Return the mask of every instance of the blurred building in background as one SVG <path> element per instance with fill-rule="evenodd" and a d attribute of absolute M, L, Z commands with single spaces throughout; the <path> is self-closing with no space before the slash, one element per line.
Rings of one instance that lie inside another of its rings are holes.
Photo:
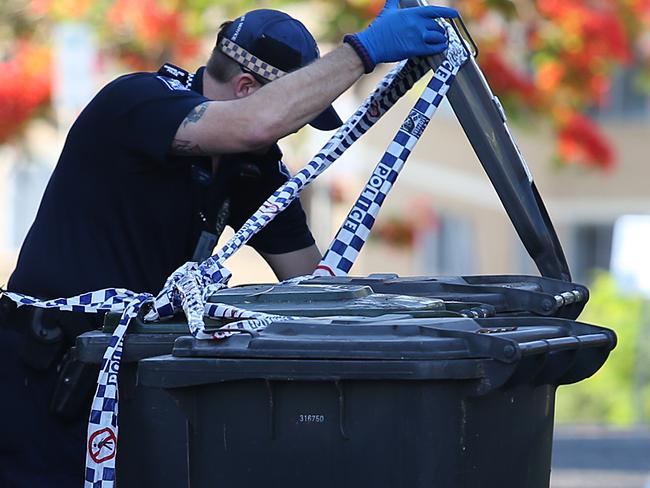
<path fill-rule="evenodd" d="M 429 125 L 385 203 L 372 235 L 352 271 L 355 275 L 389 271 L 403 275 L 426 274 L 435 275 L 460 274 L 537 273 L 532 261 L 527 255 L 449 105 L 443 104 Z M 650 170 L 644 162 L 650 135 L 650 101 L 635 88 L 635 66 L 619 69 L 609 94 L 610 103 L 591 112 L 616 148 L 617 164 L 611 171 L 552 163 L 558 136 L 546 122 L 509 125 L 527 161 L 558 232 L 576 281 L 589 282 L 592 270 L 609 268 L 614 221 L 623 214 L 650 214 Z M 99 87 L 125 69 L 98 52 L 94 29 L 77 22 L 63 22 L 53 28 L 52 84 L 55 125 L 38 120 L 32 122 L 19 144 L 0 145 L 0 285 L 6 283 L 64 141 L 67 130 L 76 115 Z M 326 248 L 416 98 L 417 86 L 302 196 L 320 249 Z M 286 163 L 296 171 L 318 151 L 329 135 L 307 128 L 282 142 Z M 234 283 L 274 280 L 270 270 L 254 252 L 244 249 L 228 263 L 234 272 Z M 352 113 L 379 80 L 380 73 L 373 73 L 335 103 L 343 117 Z M 316 33 L 325 31 L 319 18 L 328 8 L 326 4 L 301 3 L 288 9 Z M 158 23 L 140 25 L 138 19 L 121 18 L 133 10 L 127 0 L 114 20 L 119 25 L 133 23 L 149 36 L 166 34 Z M 526 43 L 516 43 L 508 54 L 525 60 Z M 508 28 L 515 39 L 525 39 L 525 30 L 516 21 Z M 205 56 L 212 47 L 212 29 L 202 44 Z M 370 15 L 382 1 L 367 1 L 365 15 Z M 348 2 L 341 6 L 340 15 L 348 15 L 356 8 Z M 487 65 L 492 59 L 489 52 L 477 60 Z M 470 12 L 477 2 L 466 2 Z M 156 42 L 149 49 L 155 54 Z"/>
<path fill-rule="evenodd" d="M 385 204 L 374 232 L 376 236 L 365 249 L 353 271 L 357 274 L 376 272 L 395 272 L 401 274 L 454 274 L 537 273 L 534 264 L 527 254 L 449 105 L 444 105 L 435 115 L 412 155 Z M 593 269 L 608 269 L 614 223 L 621 214 L 650 214 L 650 192 L 647 187 L 650 170 L 643 162 L 650 134 L 650 104 L 646 95 L 638 94 L 624 71 L 615 81 L 611 105 L 597 114 L 614 144 L 619 158 L 617 167 L 609 172 L 596 171 L 578 167 L 559 167 L 551 163 L 554 148 L 551 134 L 543 127 L 523 127 L 510 123 L 515 138 L 527 161 L 565 249 L 575 280 L 588 283 Z M 330 179 L 333 196 L 330 236 L 335 232 L 368 176 L 413 103 L 413 97 L 401 101 L 360 144 L 358 151 L 346 156 L 339 164 L 348 167 Z M 312 200 L 312 208 L 328 204 L 320 198 Z M 319 235 L 321 246 L 328 240 Z"/>
<path fill-rule="evenodd" d="M 521 244 L 450 106 L 445 103 L 434 117 L 384 205 L 371 238 L 353 269 L 353 273 L 395 272 L 402 275 L 425 274 L 437 275 L 460 274 L 536 273 L 534 265 Z M 611 105 L 596 114 L 614 143 L 619 157 L 617 167 L 610 172 L 596 171 L 579 167 L 559 167 L 552 164 L 553 136 L 543 127 L 524 127 L 509 124 L 534 176 L 565 249 L 575 280 L 588 283 L 593 269 L 609 269 L 614 220 L 623 214 L 650 214 L 650 168 L 644 163 L 650 134 L 650 104 L 647 96 L 635 91 L 625 71 L 616 79 Z M 28 149 L 23 151 L 7 146 L 0 151 L 0 260 L 0 281 L 5 284 L 19 248 L 32 220 L 63 141 L 64 131 L 56 132 L 44 124 L 37 123 L 30 130 L 24 144 Z M 415 100 L 417 87 L 402 100 L 361 140 L 319 179 L 306 194 L 305 203 L 318 244 L 324 250 Z M 295 170 L 317 152 L 329 135 L 306 129 L 283 144 L 287 163 Z M 273 280 L 273 276 L 260 258 L 250 251 L 233 258 L 232 266 L 236 282 Z M 336 104 L 343 115 L 351 114 L 380 77 L 376 75 L 366 79 Z M 103 80 L 107 74 L 98 73 L 96 79 Z"/>

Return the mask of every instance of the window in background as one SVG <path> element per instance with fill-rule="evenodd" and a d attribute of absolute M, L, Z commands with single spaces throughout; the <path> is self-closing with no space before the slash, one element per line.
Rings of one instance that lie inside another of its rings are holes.
<path fill-rule="evenodd" d="M 644 92 L 638 84 L 638 81 L 641 70 L 640 65 L 633 66 L 619 69 L 612 75 L 611 88 L 608 96 L 609 102 L 603 107 L 592 107 L 589 111 L 590 115 L 601 120 L 615 119 L 622 120 L 641 120 L 650 117 L 650 102 L 648 94 Z"/>
<path fill-rule="evenodd" d="M 583 283 L 589 283 L 593 277 L 593 272 L 597 269 L 609 270 L 612 245 L 613 229 L 613 224 L 590 224 L 577 224 L 571 230 L 571 243 L 570 252 L 568 256 L 570 268 L 572 273 L 573 281 Z"/>
<path fill-rule="evenodd" d="M 418 266 L 418 274 L 433 275 L 466 275 L 475 273 L 477 260 L 475 253 L 475 234 L 473 224 L 470 219 L 458 216 L 446 215 L 438 215 L 438 223 L 433 229 L 425 231 L 419 236 L 416 251 Z"/>
<path fill-rule="evenodd" d="M 10 207 L 9 244 L 16 249 L 20 248 L 35 217 L 47 183 L 52 172 L 52 168 L 45 165 L 32 162 L 25 162 L 15 166 L 11 172 L 9 185 L 10 193 L 9 203 Z"/>
<path fill-rule="evenodd" d="M 516 251 L 512 253 L 514 260 L 514 273 L 519 274 L 535 276 L 539 276 L 540 274 L 536 264 L 529 254 L 514 228 L 512 228 L 512 248 Z"/>

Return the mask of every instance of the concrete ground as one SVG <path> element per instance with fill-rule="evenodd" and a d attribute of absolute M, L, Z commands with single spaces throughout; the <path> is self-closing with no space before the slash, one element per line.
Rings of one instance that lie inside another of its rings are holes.
<path fill-rule="evenodd" d="M 644 427 L 628 429 L 616 429 L 588 426 L 558 426 L 555 430 L 552 465 L 551 488 L 650 488 L 650 427 Z"/>

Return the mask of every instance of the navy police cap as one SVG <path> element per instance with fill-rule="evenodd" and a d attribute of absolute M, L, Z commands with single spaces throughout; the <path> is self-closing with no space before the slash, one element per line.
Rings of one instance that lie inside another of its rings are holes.
<path fill-rule="evenodd" d="M 320 57 L 316 41 L 303 24 L 285 13 L 269 9 L 259 9 L 247 13 L 236 19 L 227 27 L 220 45 L 222 51 L 237 62 L 247 71 L 254 73 L 268 81 L 272 81 L 287 73 L 307 65 Z M 342 121 L 332 106 L 330 106 L 309 123 L 314 127 L 323 130 L 332 130 L 342 126 Z"/>

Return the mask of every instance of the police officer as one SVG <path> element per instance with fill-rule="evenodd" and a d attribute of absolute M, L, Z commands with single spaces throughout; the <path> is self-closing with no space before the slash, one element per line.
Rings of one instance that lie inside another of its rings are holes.
<path fill-rule="evenodd" d="M 81 113 L 70 131 L 8 285 L 9 290 L 45 298 L 66 297 L 102 288 L 117 287 L 156 294 L 172 271 L 188 260 L 201 260 L 209 256 L 224 225 L 238 228 L 287 177 L 276 141 L 308 124 L 329 131 L 342 123 L 330 103 L 377 64 L 445 51 L 448 39 L 434 18 L 457 16 L 454 10 L 436 6 L 399 10 L 396 0 L 388 0 L 383 11 L 364 32 L 346 36 L 338 48 L 321 59 L 313 37 L 299 21 L 274 10 L 254 10 L 223 26 L 207 65 L 192 74 L 167 63 L 156 73 L 136 73 L 120 77 L 103 88 Z M 49 411 L 62 356 L 78 334 L 97 326 L 98 318 L 14 307 L 4 298 L 0 332 L 0 487 L 80 487 L 83 481 L 87 405 L 82 390 L 78 394 L 82 407 L 58 416 Z M 298 200 L 250 241 L 281 280 L 312 272 L 320 258 Z"/>

